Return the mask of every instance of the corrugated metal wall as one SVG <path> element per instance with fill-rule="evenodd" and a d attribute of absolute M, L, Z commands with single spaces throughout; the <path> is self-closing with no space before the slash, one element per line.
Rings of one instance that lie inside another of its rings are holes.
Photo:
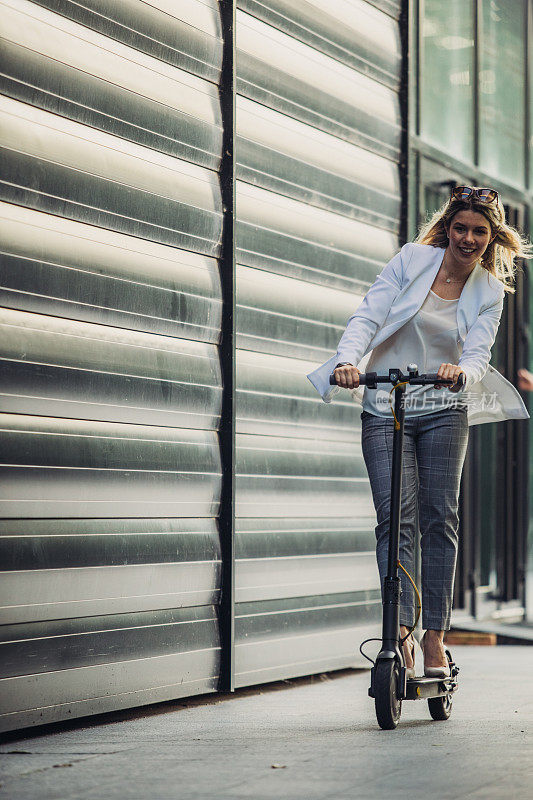
<path fill-rule="evenodd" d="M 238 0 L 237 25 L 237 313 L 238 349 L 236 528 L 236 685 L 242 685 L 362 662 L 356 650 L 364 635 L 376 631 L 381 609 L 374 553 L 375 516 L 360 447 L 360 418 L 350 400 L 325 406 L 306 379 L 306 373 L 334 353 L 346 321 L 384 265 L 399 248 L 400 46 L 397 18 L 361 0 Z M 379 4 L 397 13 L 399 4 Z"/>
<path fill-rule="evenodd" d="M 3 178 L 1 184 L 2 443 L 0 653 L 1 726 L 7 728 L 214 690 L 219 669 L 220 542 L 217 527 L 221 476 L 219 447 L 221 278 L 217 262 L 223 215 L 218 177 L 222 136 L 218 87 L 223 48 L 217 0 L 86 0 L 6 0 L 0 3 L 4 66 L 0 84 Z M 399 244 L 399 1 L 241 0 L 238 11 L 237 362 L 236 684 L 241 685 L 357 663 L 357 643 L 376 626 L 380 610 L 373 532 L 375 517 L 361 453 L 359 416 L 350 401 L 324 406 L 304 376 L 333 352 L 349 315 Z"/>
<path fill-rule="evenodd" d="M 218 344 L 221 312 L 217 259 L 222 217 L 218 179 L 221 139 L 218 81 L 222 47 L 216 0 L 150 0 L 91 0 L 83 6 L 69 0 L 5 0 L 0 7 L 3 54 L 0 103 L 3 173 L 0 211 L 2 230 L 2 486 L 0 544 L 2 555 L 0 657 L 3 727 L 13 727 L 215 689 L 218 671 L 219 639 L 216 610 L 219 595 L 220 551 L 216 522 L 220 484 L 220 457 L 217 433 L 221 398 Z"/>

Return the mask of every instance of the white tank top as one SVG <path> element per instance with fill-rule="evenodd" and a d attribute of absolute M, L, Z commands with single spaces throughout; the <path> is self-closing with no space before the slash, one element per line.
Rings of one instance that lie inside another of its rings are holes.
<path fill-rule="evenodd" d="M 462 345 L 457 326 L 457 299 L 445 300 L 430 289 L 425 301 L 417 313 L 397 331 L 373 349 L 364 371 L 387 375 L 390 368 L 399 368 L 406 374 L 408 364 L 415 363 L 420 373 L 437 373 L 441 363 L 457 364 L 462 351 Z M 437 390 L 432 384 L 425 386 L 406 386 L 405 405 L 405 418 L 432 413 L 451 405 L 466 406 L 456 393 L 451 393 L 447 387 Z M 364 389 L 362 408 L 373 415 L 392 418 L 391 403 L 394 404 L 394 393 L 389 396 L 393 384 L 378 384 L 378 389 Z"/>

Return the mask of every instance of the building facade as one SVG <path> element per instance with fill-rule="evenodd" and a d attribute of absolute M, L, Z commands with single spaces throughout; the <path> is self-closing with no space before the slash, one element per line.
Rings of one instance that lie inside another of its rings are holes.
<path fill-rule="evenodd" d="M 378 630 L 381 609 L 374 551 L 375 514 L 360 447 L 360 417 L 350 400 L 323 405 L 305 375 L 334 352 L 348 318 L 384 265 L 456 181 L 497 186 L 513 220 L 525 229 L 533 223 L 531 168 L 531 1 L 478 2 L 444 4 L 431 0 L 403 4 L 395 0 L 241 0 L 236 4 L 212 0 L 88 0 L 5 0 L 1 3 L 4 68 L 0 80 L 3 147 L 2 198 L 2 422 L 0 726 L 8 729 L 348 666 L 362 666 L 358 643 Z M 478 614 L 524 608 L 529 509 L 528 421 L 511 421 L 474 430 L 462 487 L 462 547 L 455 606 Z M 528 265 L 509 298 L 492 363 L 511 380 L 530 356 Z"/>
<path fill-rule="evenodd" d="M 442 4 L 436 0 L 421 0 L 410 5 L 409 191 L 409 233 L 414 236 L 418 224 L 447 198 L 451 185 L 491 186 L 497 188 L 504 203 L 508 221 L 529 236 L 533 230 L 531 57 L 532 3 L 520 0 L 480 0 Z M 472 429 L 462 483 L 460 550 L 454 606 L 478 618 L 520 619 L 533 596 L 525 590 L 533 570 L 531 516 L 530 442 L 533 429 L 528 420 L 515 420 L 496 425 L 477 426 Z M 516 386 L 518 368 L 530 366 L 533 355 L 530 345 L 531 262 L 521 262 L 518 269 L 515 294 L 508 293 L 491 363 Z"/>

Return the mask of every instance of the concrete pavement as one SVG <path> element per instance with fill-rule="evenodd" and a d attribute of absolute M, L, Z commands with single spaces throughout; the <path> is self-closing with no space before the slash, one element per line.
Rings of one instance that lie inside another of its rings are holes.
<path fill-rule="evenodd" d="M 461 668 L 460 685 L 449 722 L 432 722 L 425 701 L 405 702 L 398 730 L 384 733 L 377 728 L 372 702 L 367 696 L 369 673 L 349 671 L 241 691 L 229 698 L 198 698 L 73 724 L 11 737 L 0 746 L 1 795 L 11 800 L 100 799 L 211 800 L 217 798 L 292 799 L 397 798 L 413 800 L 520 800 L 533 797 L 533 650 L 528 646 L 454 647 L 452 651 Z"/>

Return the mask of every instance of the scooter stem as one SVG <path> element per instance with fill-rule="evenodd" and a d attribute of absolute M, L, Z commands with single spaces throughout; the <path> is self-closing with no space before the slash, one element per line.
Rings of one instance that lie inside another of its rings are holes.
<path fill-rule="evenodd" d="M 403 401 L 405 393 L 405 385 L 399 385 L 395 392 L 395 414 L 399 424 L 394 430 L 393 445 L 390 514 L 389 542 L 387 575 L 384 581 L 383 602 L 383 610 L 382 651 L 398 652 L 398 645 L 400 629 L 399 622 L 401 583 L 398 572 L 401 502 L 403 441 L 405 411 Z"/>

